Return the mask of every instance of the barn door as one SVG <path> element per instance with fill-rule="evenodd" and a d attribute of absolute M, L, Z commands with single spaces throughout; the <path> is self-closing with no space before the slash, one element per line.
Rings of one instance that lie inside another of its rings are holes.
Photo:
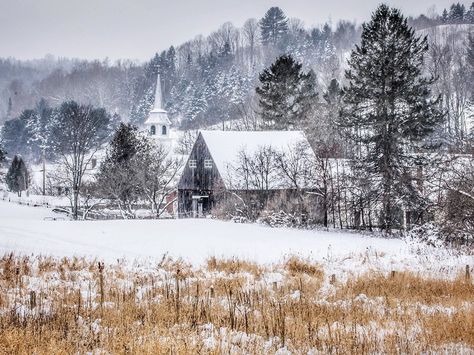
<path fill-rule="evenodd" d="M 193 218 L 196 218 L 198 214 L 198 203 L 197 199 L 193 199 L 192 202 L 192 212 Z"/>

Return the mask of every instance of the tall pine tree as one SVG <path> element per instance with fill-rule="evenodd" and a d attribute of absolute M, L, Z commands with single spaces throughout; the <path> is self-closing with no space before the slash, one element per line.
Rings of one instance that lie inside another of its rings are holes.
<path fill-rule="evenodd" d="M 315 103 L 317 95 L 315 78 L 312 72 L 304 73 L 302 69 L 302 65 L 294 60 L 291 55 L 285 55 L 278 58 L 270 67 L 266 69 L 259 75 L 260 85 L 256 90 L 258 97 L 261 114 L 265 128 L 281 130 L 302 127 L 313 104 Z"/>
<path fill-rule="evenodd" d="M 459 3 L 453 4 L 451 5 L 449 15 L 449 19 L 451 23 L 462 23 L 466 12 L 464 4 L 462 4 L 458 2 Z"/>
<path fill-rule="evenodd" d="M 407 21 L 398 10 L 382 4 L 373 14 L 370 22 L 363 25 L 361 44 L 352 52 L 346 74 L 349 85 L 345 88 L 344 99 L 345 105 L 341 113 L 339 123 L 349 137 L 363 147 L 358 158 L 363 169 L 370 177 L 382 207 L 380 222 L 383 229 L 390 233 L 396 219 L 396 207 L 407 207 L 414 210 L 422 200 L 412 175 L 423 161 L 423 154 L 417 154 L 423 147 L 423 141 L 443 119 L 444 115 L 438 109 L 438 99 L 432 99 L 430 89 L 433 79 L 424 77 L 422 73 L 425 54 L 428 50 L 427 38 L 415 37 L 415 31 L 407 25 Z"/>
<path fill-rule="evenodd" d="M 261 36 L 262 43 L 266 45 L 276 45 L 287 35 L 288 31 L 288 20 L 285 15 L 283 11 L 278 7 L 271 7 L 266 13 L 260 22 Z"/>

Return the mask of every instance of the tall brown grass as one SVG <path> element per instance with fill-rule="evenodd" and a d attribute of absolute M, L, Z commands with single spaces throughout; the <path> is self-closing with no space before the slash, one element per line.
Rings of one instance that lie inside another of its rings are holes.
<path fill-rule="evenodd" d="M 325 274 L 324 266 L 293 257 L 278 265 L 260 266 L 250 261 L 210 258 L 204 267 L 195 268 L 181 260 L 165 258 L 155 265 L 106 264 L 79 258 L 18 257 L 6 254 L 0 261 L 0 352 L 7 354 L 65 354 L 90 352 L 96 354 L 206 354 L 239 353 L 252 354 L 273 353 L 283 348 L 298 354 L 306 354 L 310 351 L 328 353 L 401 353 L 474 351 L 474 287 L 471 280 L 461 276 L 453 280 L 427 278 L 422 273 L 402 272 L 387 274 L 374 272 L 334 282 L 334 276 Z"/>

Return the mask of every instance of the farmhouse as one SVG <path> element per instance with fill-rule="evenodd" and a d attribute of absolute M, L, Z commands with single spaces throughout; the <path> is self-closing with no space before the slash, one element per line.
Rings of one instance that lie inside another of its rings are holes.
<path fill-rule="evenodd" d="M 298 177 L 301 181 L 289 181 L 282 176 L 280 172 L 270 167 L 269 160 L 274 158 L 265 152 L 274 152 L 287 153 L 288 157 L 295 153 L 296 147 L 304 147 L 301 152 L 308 157 L 308 161 L 314 159 L 314 153 L 310 147 L 304 133 L 300 131 L 200 131 L 191 152 L 178 184 L 178 216 L 183 217 L 196 217 L 208 215 L 220 197 L 230 193 L 234 194 L 250 191 L 256 193 L 263 190 L 267 192 L 296 189 L 300 187 L 310 189 L 311 182 L 303 181 L 303 177 Z M 259 162 L 250 164 L 251 157 L 258 157 Z M 254 174 L 250 176 L 251 167 L 244 164 L 253 165 Z"/>

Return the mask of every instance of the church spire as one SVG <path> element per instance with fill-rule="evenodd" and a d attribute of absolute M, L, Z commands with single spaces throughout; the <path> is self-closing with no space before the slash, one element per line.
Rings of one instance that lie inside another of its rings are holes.
<path fill-rule="evenodd" d="M 161 80 L 160 75 L 158 72 L 157 78 L 156 89 L 155 93 L 154 110 L 163 110 L 162 105 L 162 99 Z"/>

